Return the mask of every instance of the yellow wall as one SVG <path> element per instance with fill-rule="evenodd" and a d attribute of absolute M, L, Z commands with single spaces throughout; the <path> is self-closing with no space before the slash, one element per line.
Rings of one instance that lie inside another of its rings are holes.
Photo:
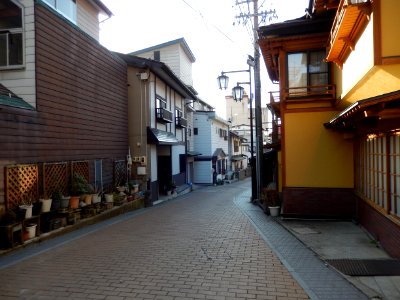
<path fill-rule="evenodd" d="M 400 6 L 399 0 L 381 0 L 381 13 L 382 45 L 382 56 L 387 57 L 400 56 L 400 16 Z"/>
<path fill-rule="evenodd" d="M 375 66 L 346 96 L 346 103 L 353 103 L 356 101 L 380 95 L 399 90 L 400 88 L 400 64 L 394 65 L 387 65 Z"/>
<path fill-rule="evenodd" d="M 342 99 L 346 98 L 348 92 L 370 71 L 374 64 L 373 36 L 373 17 L 372 15 L 370 21 L 357 42 L 355 50 L 351 52 L 349 56 L 343 65 L 342 72 L 342 91 L 341 97 Z"/>
<path fill-rule="evenodd" d="M 342 134 L 327 129 L 322 125 L 334 116 L 337 112 L 306 112 L 302 113 L 286 113 L 284 118 L 285 150 L 285 163 L 286 187 L 320 187 L 343 188 L 353 188 L 353 148 L 351 140 L 344 140 Z"/>

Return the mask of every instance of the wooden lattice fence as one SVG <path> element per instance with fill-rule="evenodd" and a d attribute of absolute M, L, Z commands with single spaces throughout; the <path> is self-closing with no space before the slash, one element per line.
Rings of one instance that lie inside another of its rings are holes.
<path fill-rule="evenodd" d="M 5 202 L 7 209 L 13 209 L 19 205 L 25 202 L 31 201 L 35 201 L 38 197 L 38 166 L 35 164 L 26 164 L 22 165 L 16 165 L 6 166 L 5 170 L 6 174 L 6 197 Z"/>
<path fill-rule="evenodd" d="M 58 190 L 64 195 L 68 194 L 68 166 L 67 162 L 62 162 L 58 163 L 43 163 L 43 192 L 45 196 L 51 197 L 54 192 Z"/>
<path fill-rule="evenodd" d="M 120 186 L 125 184 L 127 179 L 127 169 L 125 160 L 118 160 L 114 161 L 114 186 Z"/>
<path fill-rule="evenodd" d="M 71 176 L 75 175 L 73 174 L 78 174 L 82 176 L 89 182 L 89 161 L 74 161 L 72 162 L 71 163 Z"/>

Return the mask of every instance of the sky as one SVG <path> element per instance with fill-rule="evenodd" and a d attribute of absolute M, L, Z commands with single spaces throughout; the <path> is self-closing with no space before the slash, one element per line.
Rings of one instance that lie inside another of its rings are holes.
<path fill-rule="evenodd" d="M 236 5 L 235 2 L 244 2 L 242 0 L 101 0 L 113 13 L 112 17 L 101 22 L 100 29 L 100 43 L 110 50 L 125 53 L 136 51 L 183 37 L 196 58 L 193 68 L 193 85 L 202 100 L 215 107 L 218 115 L 225 118 L 225 96 L 230 94 L 233 87 L 238 82 L 249 82 L 249 76 L 245 73 L 226 74 L 230 77 L 228 90 L 220 91 L 217 85 L 217 77 L 224 71 L 247 70 L 248 66 L 246 62 L 248 55 L 254 56 L 252 24 L 252 18 L 240 18 L 240 14 L 248 13 L 249 9 L 247 4 Z M 258 0 L 259 12 L 275 10 L 278 17 L 273 19 L 274 23 L 303 16 L 305 9 L 308 5 L 309 0 Z M 267 75 L 265 64 L 260 60 L 262 105 L 266 104 L 268 100 L 268 90 L 278 90 L 278 85 L 272 85 Z M 261 23 L 260 26 L 266 25 L 270 23 Z M 243 86 L 247 91 L 249 86 Z"/>

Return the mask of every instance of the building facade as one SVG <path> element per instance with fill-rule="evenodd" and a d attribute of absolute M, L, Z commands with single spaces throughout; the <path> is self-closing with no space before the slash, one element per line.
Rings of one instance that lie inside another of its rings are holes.
<path fill-rule="evenodd" d="M 133 161 L 132 178 L 149 183 L 147 189 L 151 191 L 153 201 L 159 199 L 160 195 L 166 194 L 172 189 L 172 185 L 179 186 L 187 183 L 187 131 L 186 104 L 189 99 L 195 99 L 195 95 L 170 69 L 167 65 L 161 62 L 123 54 L 118 55 L 128 63 L 128 91 L 129 129 L 129 144 Z"/>
<path fill-rule="evenodd" d="M 399 34 L 395 29 L 399 24 L 400 7 L 395 0 L 351 1 L 311 0 L 306 17 L 260 28 L 260 44 L 270 79 L 279 83 L 280 91 L 272 94 L 270 106 L 273 113 L 275 125 L 275 137 L 280 136 L 280 188 L 283 198 L 283 214 L 290 216 L 315 216 L 355 218 L 376 238 L 390 255 L 400 257 L 400 247 L 399 176 L 399 136 L 400 120 L 399 116 L 400 52 Z"/>
<path fill-rule="evenodd" d="M 193 128 L 194 140 L 194 149 L 201 154 L 194 158 L 194 183 L 203 184 L 215 184 L 218 179 L 223 180 L 228 169 L 229 150 L 228 147 L 229 136 L 228 138 L 229 128 L 229 123 L 226 121 L 218 117 L 214 111 L 196 111 L 194 114 Z"/>
<path fill-rule="evenodd" d="M 125 160 L 128 151 L 126 69 L 126 63 L 99 44 L 94 33 L 98 27 L 97 15 L 101 13 L 112 14 L 100 1 L 65 1 L 67 5 L 62 8 L 51 5 L 51 1 L 15 0 L 4 0 L 0 6 L 1 16 L 9 16 L 0 21 L 1 30 L 0 55 L 0 112 L 2 144 L 0 159 L 0 202 L 3 207 L 11 208 L 9 196 L 5 183 L 10 184 L 10 169 L 21 173 L 25 165 L 31 166 L 33 182 L 39 182 L 38 186 L 25 188 L 18 197 L 36 197 L 44 193 L 50 193 L 57 183 L 50 187 L 46 186 L 46 170 L 53 166 L 66 166 L 57 169 L 62 169 L 62 192 L 68 193 L 68 182 L 74 166 L 81 165 L 82 171 L 91 182 L 103 186 L 114 184 L 114 169 L 116 161 Z"/>

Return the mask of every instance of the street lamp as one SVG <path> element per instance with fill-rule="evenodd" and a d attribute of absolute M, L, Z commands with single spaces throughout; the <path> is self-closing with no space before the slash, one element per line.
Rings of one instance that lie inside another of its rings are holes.
<path fill-rule="evenodd" d="M 236 102 L 240 101 L 239 102 L 243 99 L 244 89 L 244 88 L 239 85 L 239 83 L 238 82 L 237 86 L 235 86 L 232 90 L 232 94 L 233 98 Z"/>
<path fill-rule="evenodd" d="M 242 84 L 250 84 L 250 96 L 249 100 L 250 104 L 250 140 L 251 170 L 252 193 L 251 200 L 252 202 L 258 199 L 257 192 L 256 164 L 254 158 L 254 153 L 253 130 L 253 108 L 252 104 L 253 100 L 252 92 L 251 67 L 254 67 L 254 58 L 249 55 L 248 58 L 247 63 L 249 67 L 247 70 L 227 71 L 226 72 L 222 71 L 220 76 L 217 77 L 219 89 L 227 89 L 229 81 L 229 77 L 224 74 L 233 73 L 248 72 L 249 76 L 249 82 L 238 82 L 236 86 L 232 90 L 232 94 L 233 98 L 236 102 L 243 100 L 244 88 L 239 85 Z"/>

